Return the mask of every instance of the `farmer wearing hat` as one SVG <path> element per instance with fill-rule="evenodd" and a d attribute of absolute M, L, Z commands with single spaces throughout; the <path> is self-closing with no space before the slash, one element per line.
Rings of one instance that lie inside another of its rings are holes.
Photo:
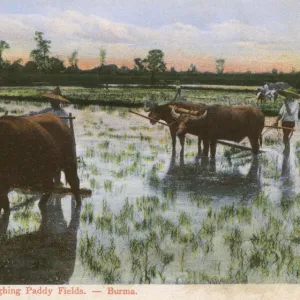
<path fill-rule="evenodd" d="M 60 107 L 61 103 L 69 103 L 69 101 L 65 98 L 62 95 L 59 87 L 57 87 L 50 93 L 42 94 L 41 96 L 49 99 L 51 106 L 51 107 L 43 109 L 39 111 L 34 112 L 30 112 L 29 115 L 36 115 L 41 114 L 52 113 L 57 116 L 60 117 L 68 117 L 68 113 L 62 108 Z M 68 119 L 62 119 L 62 122 L 69 126 L 69 122 Z"/>
<path fill-rule="evenodd" d="M 293 129 L 298 119 L 299 104 L 297 100 L 298 99 L 300 99 L 300 95 L 296 92 L 296 90 L 290 87 L 286 89 L 277 91 L 279 94 L 285 97 L 284 103 L 281 108 L 279 112 L 279 114 L 274 124 L 276 126 L 278 126 L 278 122 L 280 119 L 282 123 L 282 127 L 285 127 Z M 285 145 L 288 145 L 292 130 L 284 129 L 283 130 L 283 141 Z"/>

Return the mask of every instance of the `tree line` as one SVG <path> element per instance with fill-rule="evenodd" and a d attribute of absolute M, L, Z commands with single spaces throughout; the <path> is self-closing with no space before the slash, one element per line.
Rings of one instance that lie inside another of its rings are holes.
<path fill-rule="evenodd" d="M 224 74 L 225 58 L 219 58 L 215 60 L 216 66 L 216 72 L 199 72 L 195 64 L 190 64 L 189 68 L 185 71 L 176 71 L 175 67 L 171 67 L 168 71 L 164 58 L 164 54 L 162 50 L 158 49 L 154 49 L 150 50 L 145 58 L 134 58 L 134 67 L 131 69 L 126 66 L 119 67 L 114 64 L 106 64 L 106 59 L 107 53 L 105 48 L 101 47 L 99 50 L 99 59 L 100 65 L 89 70 L 81 70 L 78 65 L 79 59 L 79 54 L 77 50 L 74 50 L 68 58 L 68 67 L 65 66 L 65 62 L 57 57 L 51 56 L 51 41 L 44 38 L 44 33 L 36 30 L 34 38 L 37 47 L 30 52 L 30 60 L 24 64 L 21 58 L 11 62 L 3 57 L 5 50 L 10 49 L 9 44 L 3 40 L 0 41 L 0 71 L 24 72 L 35 73 L 53 74 L 62 73 L 95 73 L 99 75 L 108 75 L 137 74 L 142 75 L 148 74 L 150 78 L 151 83 L 155 83 L 157 81 L 158 73 L 164 73 L 169 74 L 167 77 L 177 73 L 198 74 L 216 74 L 220 75 Z M 278 72 L 277 69 L 273 69 L 272 74 L 277 76 Z M 246 71 L 245 75 L 251 73 Z M 294 69 L 291 73 L 295 73 Z"/>
<path fill-rule="evenodd" d="M 57 57 L 50 56 L 51 41 L 44 38 L 44 33 L 36 30 L 34 39 L 36 42 L 36 48 L 30 52 L 30 60 L 23 65 L 21 58 L 11 62 L 3 58 L 3 54 L 6 49 L 10 49 L 9 45 L 6 41 L 0 40 L 0 70 L 23 71 L 21 70 L 32 72 L 38 71 L 46 73 L 73 72 L 80 72 L 78 65 L 79 59 L 78 57 L 79 53 L 75 49 L 68 58 L 69 67 L 64 66 L 65 62 Z M 164 59 L 164 54 L 162 50 L 154 49 L 149 51 L 147 57 L 143 59 L 139 58 L 134 58 L 134 68 L 132 69 L 125 66 L 119 67 L 114 64 L 105 65 L 106 55 L 106 51 L 102 46 L 99 50 L 100 65 L 97 67 L 86 71 L 112 74 L 119 72 L 124 73 L 132 71 L 145 72 L 150 72 L 153 79 L 155 78 L 155 73 L 168 71 Z M 223 59 L 216 60 L 218 73 L 223 73 L 225 60 Z M 191 64 L 187 71 L 193 73 L 198 73 L 197 69 L 195 65 Z M 169 72 L 176 72 L 175 68 L 171 67 Z"/>

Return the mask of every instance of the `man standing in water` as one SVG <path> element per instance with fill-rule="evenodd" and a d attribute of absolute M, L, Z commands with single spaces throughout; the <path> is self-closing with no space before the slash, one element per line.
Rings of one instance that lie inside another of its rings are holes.
<path fill-rule="evenodd" d="M 58 86 L 50 93 L 42 94 L 41 96 L 49 99 L 51 105 L 52 106 L 38 111 L 33 111 L 28 114 L 29 115 L 23 115 L 23 117 L 26 116 L 40 115 L 42 114 L 51 113 L 57 116 L 58 117 L 69 117 L 68 113 L 62 108 L 60 107 L 61 103 L 70 103 L 68 102 L 70 101 L 63 97 L 59 87 Z M 61 173 L 59 172 L 55 178 L 55 181 L 56 185 L 63 185 L 61 182 Z M 67 118 L 66 119 L 62 119 L 60 120 L 68 126 L 70 126 L 69 121 Z M 74 152 L 75 150 L 75 143 L 73 146 Z"/>
<path fill-rule="evenodd" d="M 50 93 L 42 94 L 41 96 L 49 99 L 51 106 L 51 107 L 43 109 L 39 111 L 33 112 L 28 113 L 29 116 L 42 114 L 51 113 L 59 117 L 68 117 L 68 113 L 62 108 L 60 107 L 61 103 L 70 103 L 67 99 L 62 96 L 60 88 L 58 86 L 52 91 L 54 92 Z M 67 119 L 62 119 L 62 122 L 69 126 L 69 120 Z"/>
<path fill-rule="evenodd" d="M 174 97 L 172 102 L 184 102 L 188 100 L 183 96 L 181 87 L 180 82 L 181 81 L 177 81 L 176 84 L 176 92 L 175 97 Z"/>
<path fill-rule="evenodd" d="M 299 104 L 297 100 L 298 99 L 300 99 L 300 95 L 292 88 L 282 90 L 278 91 L 279 94 L 285 97 L 284 103 L 281 108 L 278 116 L 274 124 L 276 126 L 278 126 L 278 122 L 280 119 L 282 123 L 282 127 L 284 127 L 294 129 L 295 126 L 298 119 Z M 291 136 L 292 132 L 292 130 L 287 129 L 283 129 L 283 141 L 286 147 L 289 146 L 289 140 Z"/>

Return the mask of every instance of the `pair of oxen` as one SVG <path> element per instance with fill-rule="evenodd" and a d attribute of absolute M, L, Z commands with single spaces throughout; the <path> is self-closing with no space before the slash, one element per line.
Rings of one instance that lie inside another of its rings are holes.
<path fill-rule="evenodd" d="M 210 148 L 210 157 L 215 159 L 217 139 L 222 139 L 239 142 L 248 136 L 254 154 L 257 154 L 262 143 L 262 131 L 264 127 L 264 115 L 258 108 L 246 105 L 234 106 L 209 105 L 201 104 L 197 104 L 186 102 L 180 103 L 170 103 L 162 105 L 148 104 L 144 107 L 145 111 L 149 112 L 148 117 L 151 118 L 150 122 L 153 126 L 159 120 L 165 121 L 169 126 L 172 139 L 172 149 L 174 154 L 176 147 L 176 135 L 179 139 L 181 144 L 181 155 L 184 155 L 184 143 L 186 134 L 190 134 L 198 136 L 198 155 L 208 156 Z M 203 154 L 201 147 L 201 141 L 203 141 Z"/>
<path fill-rule="evenodd" d="M 54 184 L 54 178 L 63 171 L 74 195 L 78 206 L 81 203 L 79 181 L 77 170 L 76 156 L 73 150 L 73 136 L 70 128 L 66 125 L 56 116 L 50 113 L 48 114 L 24 117 L 8 116 L 0 116 L 0 211 L 9 212 L 10 208 L 9 204 L 8 195 L 9 190 L 15 186 L 38 188 L 47 191 L 52 191 Z"/>

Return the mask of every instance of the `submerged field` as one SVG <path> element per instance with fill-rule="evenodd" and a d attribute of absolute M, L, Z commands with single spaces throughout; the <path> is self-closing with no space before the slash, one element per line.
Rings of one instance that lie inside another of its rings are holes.
<path fill-rule="evenodd" d="M 172 157 L 170 136 L 167 129 L 162 125 L 151 126 L 148 121 L 129 113 L 127 108 L 119 108 L 92 106 L 70 106 L 66 109 L 76 116 L 75 125 L 79 173 L 82 187 L 93 189 L 92 196 L 84 199 L 81 211 L 77 214 L 72 211 L 72 197 L 54 195 L 45 208 L 41 209 L 37 205 L 41 195 L 13 191 L 9 194 L 12 210 L 9 219 L 0 218 L 1 248 L 0 249 L 1 284 L 35 284 L 68 283 L 72 284 L 133 283 L 299 283 L 300 269 L 300 217 L 299 142 L 297 133 L 292 137 L 290 153 L 283 152 L 281 132 L 270 130 L 264 137 L 264 147 L 270 150 L 254 159 L 250 152 L 240 151 L 219 145 L 215 161 L 196 157 L 197 143 L 196 137 L 188 136 L 184 160 L 180 160 L 179 155 Z M 6 100 L 0 103 L 1 110 L 17 115 L 44 107 L 42 103 L 11 102 Z M 214 98 L 224 100 L 221 95 L 206 92 L 205 99 Z M 272 123 L 271 119 L 267 117 L 267 123 Z M 234 99 L 244 99 L 245 95 Z M 177 154 L 180 148 L 177 144 Z"/>

